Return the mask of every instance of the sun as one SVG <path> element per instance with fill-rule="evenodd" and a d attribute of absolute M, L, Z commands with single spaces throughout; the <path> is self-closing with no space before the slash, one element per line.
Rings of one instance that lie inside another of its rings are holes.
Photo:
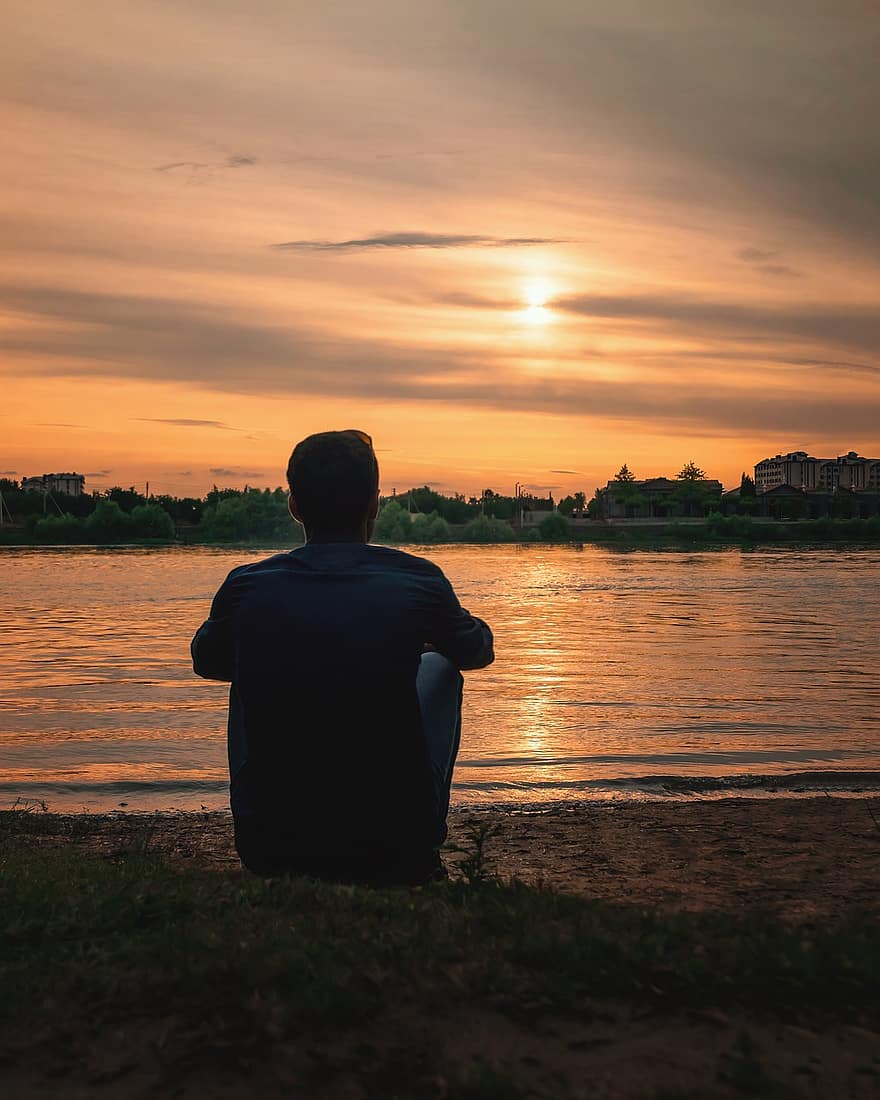
<path fill-rule="evenodd" d="M 530 324 L 543 325 L 553 320 L 553 312 L 545 305 L 554 295 L 554 287 L 545 278 L 534 278 L 527 281 L 524 286 L 523 295 L 526 305 L 522 313 L 523 319 Z"/>

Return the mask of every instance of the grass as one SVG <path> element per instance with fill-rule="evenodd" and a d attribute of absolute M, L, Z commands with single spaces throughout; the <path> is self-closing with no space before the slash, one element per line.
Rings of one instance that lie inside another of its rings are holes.
<path fill-rule="evenodd" d="M 21 809 L 0 814 L 0 1025 L 0 1061 L 94 1048 L 113 1029 L 150 1037 L 153 1053 L 176 1079 L 205 1072 L 247 1074 L 295 1048 L 305 1060 L 296 1082 L 353 1078 L 366 1098 L 446 1096 L 447 1100 L 512 1100 L 537 1094 L 489 1058 L 447 1066 L 432 1030 L 444 1022 L 487 1017 L 524 1036 L 552 1026 L 648 1014 L 655 1018 L 722 1011 L 732 1019 L 880 1023 L 880 937 L 874 917 L 856 912 L 830 928 L 785 924 L 768 916 L 670 913 L 602 903 L 492 879 L 485 868 L 489 832 L 471 834 L 459 880 L 419 889 L 373 890 L 294 879 L 262 880 L 231 871 L 182 870 L 151 850 L 151 821 L 140 824 L 112 853 L 88 854 L 71 818 L 70 845 L 44 845 L 42 836 L 67 820 Z M 717 1086 L 739 1094 L 774 1095 L 777 1085 L 746 1034 L 718 1062 Z"/>
<path fill-rule="evenodd" d="M 425 1010 L 468 1002 L 518 1018 L 578 1013 L 596 999 L 621 998 L 668 1006 L 733 1005 L 783 1013 L 803 1008 L 876 1010 L 880 938 L 873 922 L 854 916 L 845 924 L 828 930 L 783 925 L 755 915 L 739 920 L 717 915 L 663 914 L 590 902 L 537 889 L 478 878 L 415 890 L 372 890 L 321 884 L 299 879 L 264 881 L 234 873 L 182 872 L 135 844 L 123 857 L 96 860 L 67 849 L 7 845 L 0 868 L 0 973 L 5 991 L 0 1010 L 10 1024 L 65 1017 L 85 999 L 96 1030 L 120 1015 L 146 1019 L 171 1002 L 180 1019 L 200 1020 L 208 1007 L 224 1034 L 253 1036 L 270 1044 L 281 1033 L 351 1027 L 372 1019 L 390 1003 L 416 1003 Z"/>

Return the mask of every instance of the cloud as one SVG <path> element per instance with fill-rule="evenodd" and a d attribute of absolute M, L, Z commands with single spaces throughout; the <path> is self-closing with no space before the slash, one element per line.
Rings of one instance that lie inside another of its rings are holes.
<path fill-rule="evenodd" d="M 83 429 L 88 427 L 87 425 L 63 422 L 38 422 L 36 426 L 45 427 L 65 428 L 74 429 Z"/>
<path fill-rule="evenodd" d="M 754 247 L 747 247 L 739 250 L 736 255 L 742 260 L 755 266 L 756 270 L 768 275 L 779 277 L 800 277 L 800 272 L 786 264 L 768 262 L 779 256 L 778 250 L 767 250 Z"/>
<path fill-rule="evenodd" d="M 246 470 L 236 467 L 229 468 L 219 467 L 209 468 L 210 474 L 216 477 L 227 477 L 239 479 L 244 478 L 250 479 L 264 477 L 264 471 L 252 471 Z"/>
<path fill-rule="evenodd" d="M 240 154 L 233 154 L 218 162 L 178 161 L 155 166 L 155 171 L 163 173 L 173 172 L 181 169 L 185 169 L 194 174 L 225 168 L 234 169 L 256 165 L 258 162 L 256 157 Z"/>
<path fill-rule="evenodd" d="M 565 243 L 556 239 L 538 237 L 500 238 L 479 235 L 443 234 L 424 232 L 394 232 L 365 238 L 336 241 L 324 240 L 296 240 L 274 244 L 269 247 L 281 250 L 323 252 L 336 252 L 402 249 L 445 249 L 475 247 L 517 247 Z"/>
<path fill-rule="evenodd" d="M 0 470 L 0 476 L 11 476 L 16 474 L 19 472 L 16 470 Z"/>
<path fill-rule="evenodd" d="M 185 161 L 180 161 L 156 166 L 155 170 L 158 172 L 166 172 L 173 171 L 177 169 L 186 168 L 195 171 L 212 167 L 208 164 L 203 162 Z"/>
<path fill-rule="evenodd" d="M 107 477 L 113 472 L 110 468 L 95 472 L 91 472 L 84 474 L 84 477 L 91 479 L 103 479 Z"/>
<path fill-rule="evenodd" d="M 800 277 L 801 273 L 787 265 L 777 264 L 762 264 L 757 269 L 762 272 L 769 275 L 781 277 Z"/>
<path fill-rule="evenodd" d="M 776 250 L 764 250 L 754 247 L 746 247 L 739 250 L 737 254 L 740 259 L 746 262 L 753 263 L 763 263 L 773 259 L 779 254 Z"/>
<path fill-rule="evenodd" d="M 0 303 L 49 321 L 44 326 L 2 330 L 0 346 L 28 358 L 30 376 L 124 378 L 194 384 L 208 391 L 243 394 L 312 395 L 387 403 L 404 402 L 529 413 L 587 417 L 647 425 L 652 432 L 696 431 L 732 436 L 758 432 L 821 437 L 876 436 L 876 390 L 840 391 L 824 386 L 804 386 L 802 372 L 792 369 L 788 386 L 778 365 L 809 359 L 811 375 L 823 358 L 835 363 L 845 345 L 856 347 L 868 368 L 880 342 L 880 311 L 869 305 L 768 307 L 669 294 L 569 296 L 552 304 L 574 316 L 611 322 L 616 336 L 655 330 L 683 339 L 681 356 L 667 339 L 663 354 L 634 352 L 633 361 L 649 373 L 634 385 L 631 378 L 578 373 L 570 359 L 548 360 L 539 375 L 511 351 L 493 356 L 480 348 L 408 345 L 405 331 L 397 342 L 325 336 L 299 327 L 268 326 L 260 319 L 201 302 L 35 287 L 0 287 Z M 759 379 L 771 370 L 774 386 L 743 385 L 738 374 L 723 368 L 729 356 L 752 367 Z M 692 346 L 697 336 L 705 342 L 703 351 Z M 247 471 L 228 476 L 259 476 Z"/>
<path fill-rule="evenodd" d="M 226 424 L 215 420 L 209 420 L 182 418 L 155 418 L 137 417 L 132 419 L 143 422 L 150 422 L 182 427 L 186 427 L 209 428 L 230 431 L 239 431 L 240 429 L 233 428 Z"/>
<path fill-rule="evenodd" d="M 173 476 L 182 477 L 193 477 L 193 471 L 189 470 L 185 470 L 183 471 L 175 471 Z"/>
<path fill-rule="evenodd" d="M 590 318 L 637 324 L 652 322 L 674 329 L 705 333 L 721 338 L 733 339 L 774 338 L 857 348 L 868 354 L 875 354 L 880 346 L 880 309 L 877 305 L 856 303 L 849 305 L 807 303 L 772 307 L 671 293 L 636 295 L 576 295 L 555 300 L 547 305 L 565 312 Z"/>
<path fill-rule="evenodd" d="M 579 471 L 560 469 L 553 469 L 548 472 L 556 474 L 564 475 L 577 476 L 583 476 L 583 474 Z"/>

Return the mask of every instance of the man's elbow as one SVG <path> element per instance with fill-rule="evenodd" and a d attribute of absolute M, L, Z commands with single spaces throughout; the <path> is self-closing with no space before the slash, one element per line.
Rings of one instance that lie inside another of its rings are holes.
<path fill-rule="evenodd" d="M 193 670 L 195 674 L 204 679 L 228 682 L 233 679 L 231 661 L 221 659 L 220 655 L 214 652 L 209 639 L 204 636 L 201 629 L 192 640 L 191 647 L 191 653 Z"/>
<path fill-rule="evenodd" d="M 232 669 L 201 660 L 193 659 L 193 671 L 201 678 L 214 681 L 231 682 L 233 678 Z"/>
<path fill-rule="evenodd" d="M 464 671 L 470 671 L 482 669 L 487 667 L 493 663 L 495 659 L 494 642 L 490 635 L 485 641 L 479 651 L 459 665 L 460 669 Z"/>
<path fill-rule="evenodd" d="M 494 650 L 490 652 L 477 658 L 460 663 L 459 667 L 461 671 L 473 671 L 483 669 L 494 663 L 495 657 Z"/>

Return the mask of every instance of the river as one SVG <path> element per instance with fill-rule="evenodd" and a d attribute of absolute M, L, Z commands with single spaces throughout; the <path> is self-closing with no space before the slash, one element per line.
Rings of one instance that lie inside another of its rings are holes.
<path fill-rule="evenodd" d="M 453 795 L 456 806 L 503 802 L 532 804 L 594 798 L 717 797 L 737 793 L 875 789 L 880 771 L 880 686 L 878 663 L 880 550 L 771 549 L 656 552 L 533 546 L 431 547 L 420 551 L 444 568 L 465 606 L 488 621 L 496 634 L 497 661 L 490 669 L 466 674 L 463 738 Z M 225 686 L 195 678 L 189 660 L 189 638 L 207 614 L 212 594 L 230 569 L 271 551 L 203 548 L 13 548 L 0 550 L 0 809 L 22 800 L 44 801 L 52 811 L 225 807 Z"/>

